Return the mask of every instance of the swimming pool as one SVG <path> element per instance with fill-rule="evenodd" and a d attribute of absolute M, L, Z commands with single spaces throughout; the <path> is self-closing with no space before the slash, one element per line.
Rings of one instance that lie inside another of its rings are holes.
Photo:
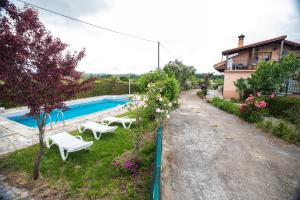
<path fill-rule="evenodd" d="M 69 105 L 66 110 L 62 111 L 64 116 L 64 120 L 66 120 L 90 114 L 108 109 L 112 108 L 117 106 L 126 104 L 129 100 L 126 98 L 118 98 L 110 99 L 104 98 L 106 99 L 92 100 L 94 101 L 76 103 L 76 104 Z M 24 125 L 29 127 L 36 128 L 37 126 L 36 120 L 32 117 L 26 116 L 26 112 L 22 114 L 13 115 L 6 117 L 6 118 Z M 50 113 L 50 115 L 53 123 L 57 120 L 59 122 L 63 121 L 62 120 L 62 116 L 57 113 L 61 111 L 59 110 L 55 110 Z M 46 124 L 50 124 L 50 119 L 48 116 L 46 123 Z"/>

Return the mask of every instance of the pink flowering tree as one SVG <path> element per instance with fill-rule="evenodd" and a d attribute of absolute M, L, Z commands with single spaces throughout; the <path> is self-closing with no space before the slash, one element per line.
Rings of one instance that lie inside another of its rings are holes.
<path fill-rule="evenodd" d="M 44 149 L 43 142 L 46 124 L 46 115 L 55 109 L 65 109 L 64 101 L 74 97 L 77 93 L 90 87 L 91 80 L 81 81 L 81 74 L 75 70 L 78 63 L 84 56 L 84 50 L 72 53 L 66 51 L 67 45 L 58 38 L 53 37 L 50 32 L 45 29 L 44 25 L 40 22 L 37 11 L 30 8 L 19 9 L 7 1 L 2 0 L 0 5 L 6 14 L 0 16 L 0 100 L 18 105 L 23 105 L 29 108 L 29 115 L 36 119 L 39 135 L 39 148 L 36 154 L 34 165 L 34 179 L 39 178 L 39 172 L 40 164 Z"/>

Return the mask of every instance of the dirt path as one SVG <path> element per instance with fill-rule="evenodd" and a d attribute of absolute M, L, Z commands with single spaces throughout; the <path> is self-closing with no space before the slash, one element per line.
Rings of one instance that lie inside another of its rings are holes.
<path fill-rule="evenodd" d="M 181 95 L 182 105 L 178 111 L 172 113 L 169 124 L 165 127 L 164 134 L 162 183 L 162 200 L 185 200 L 202 199 L 209 200 L 214 199 L 227 200 L 244 199 L 242 200 L 278 199 L 282 200 L 295 199 L 300 192 L 300 148 L 286 143 L 255 128 L 255 126 L 247 123 L 232 115 L 226 113 L 202 101 L 196 96 L 194 90 Z"/>

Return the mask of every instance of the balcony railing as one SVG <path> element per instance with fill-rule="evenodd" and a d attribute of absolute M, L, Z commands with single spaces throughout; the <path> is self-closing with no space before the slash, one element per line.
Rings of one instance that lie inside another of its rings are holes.
<path fill-rule="evenodd" d="M 226 64 L 226 69 L 229 70 L 254 70 L 256 66 L 257 62 L 239 61 L 237 61 L 233 62 L 229 60 L 228 60 Z"/>

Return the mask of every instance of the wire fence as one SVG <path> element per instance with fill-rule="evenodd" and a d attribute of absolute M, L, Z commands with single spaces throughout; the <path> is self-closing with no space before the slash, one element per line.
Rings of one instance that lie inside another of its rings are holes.
<path fill-rule="evenodd" d="M 151 195 L 150 199 L 153 200 L 160 200 L 160 196 L 161 186 L 160 182 L 161 172 L 161 167 L 162 159 L 161 161 L 162 153 L 162 141 L 163 127 L 162 125 L 157 129 L 156 138 L 156 142 L 155 159 L 153 173 L 152 187 L 151 191 Z"/>
<path fill-rule="evenodd" d="M 285 88 L 285 92 L 284 90 L 285 95 L 294 94 L 300 95 L 300 81 L 288 79 L 290 80 L 286 81 Z"/>

